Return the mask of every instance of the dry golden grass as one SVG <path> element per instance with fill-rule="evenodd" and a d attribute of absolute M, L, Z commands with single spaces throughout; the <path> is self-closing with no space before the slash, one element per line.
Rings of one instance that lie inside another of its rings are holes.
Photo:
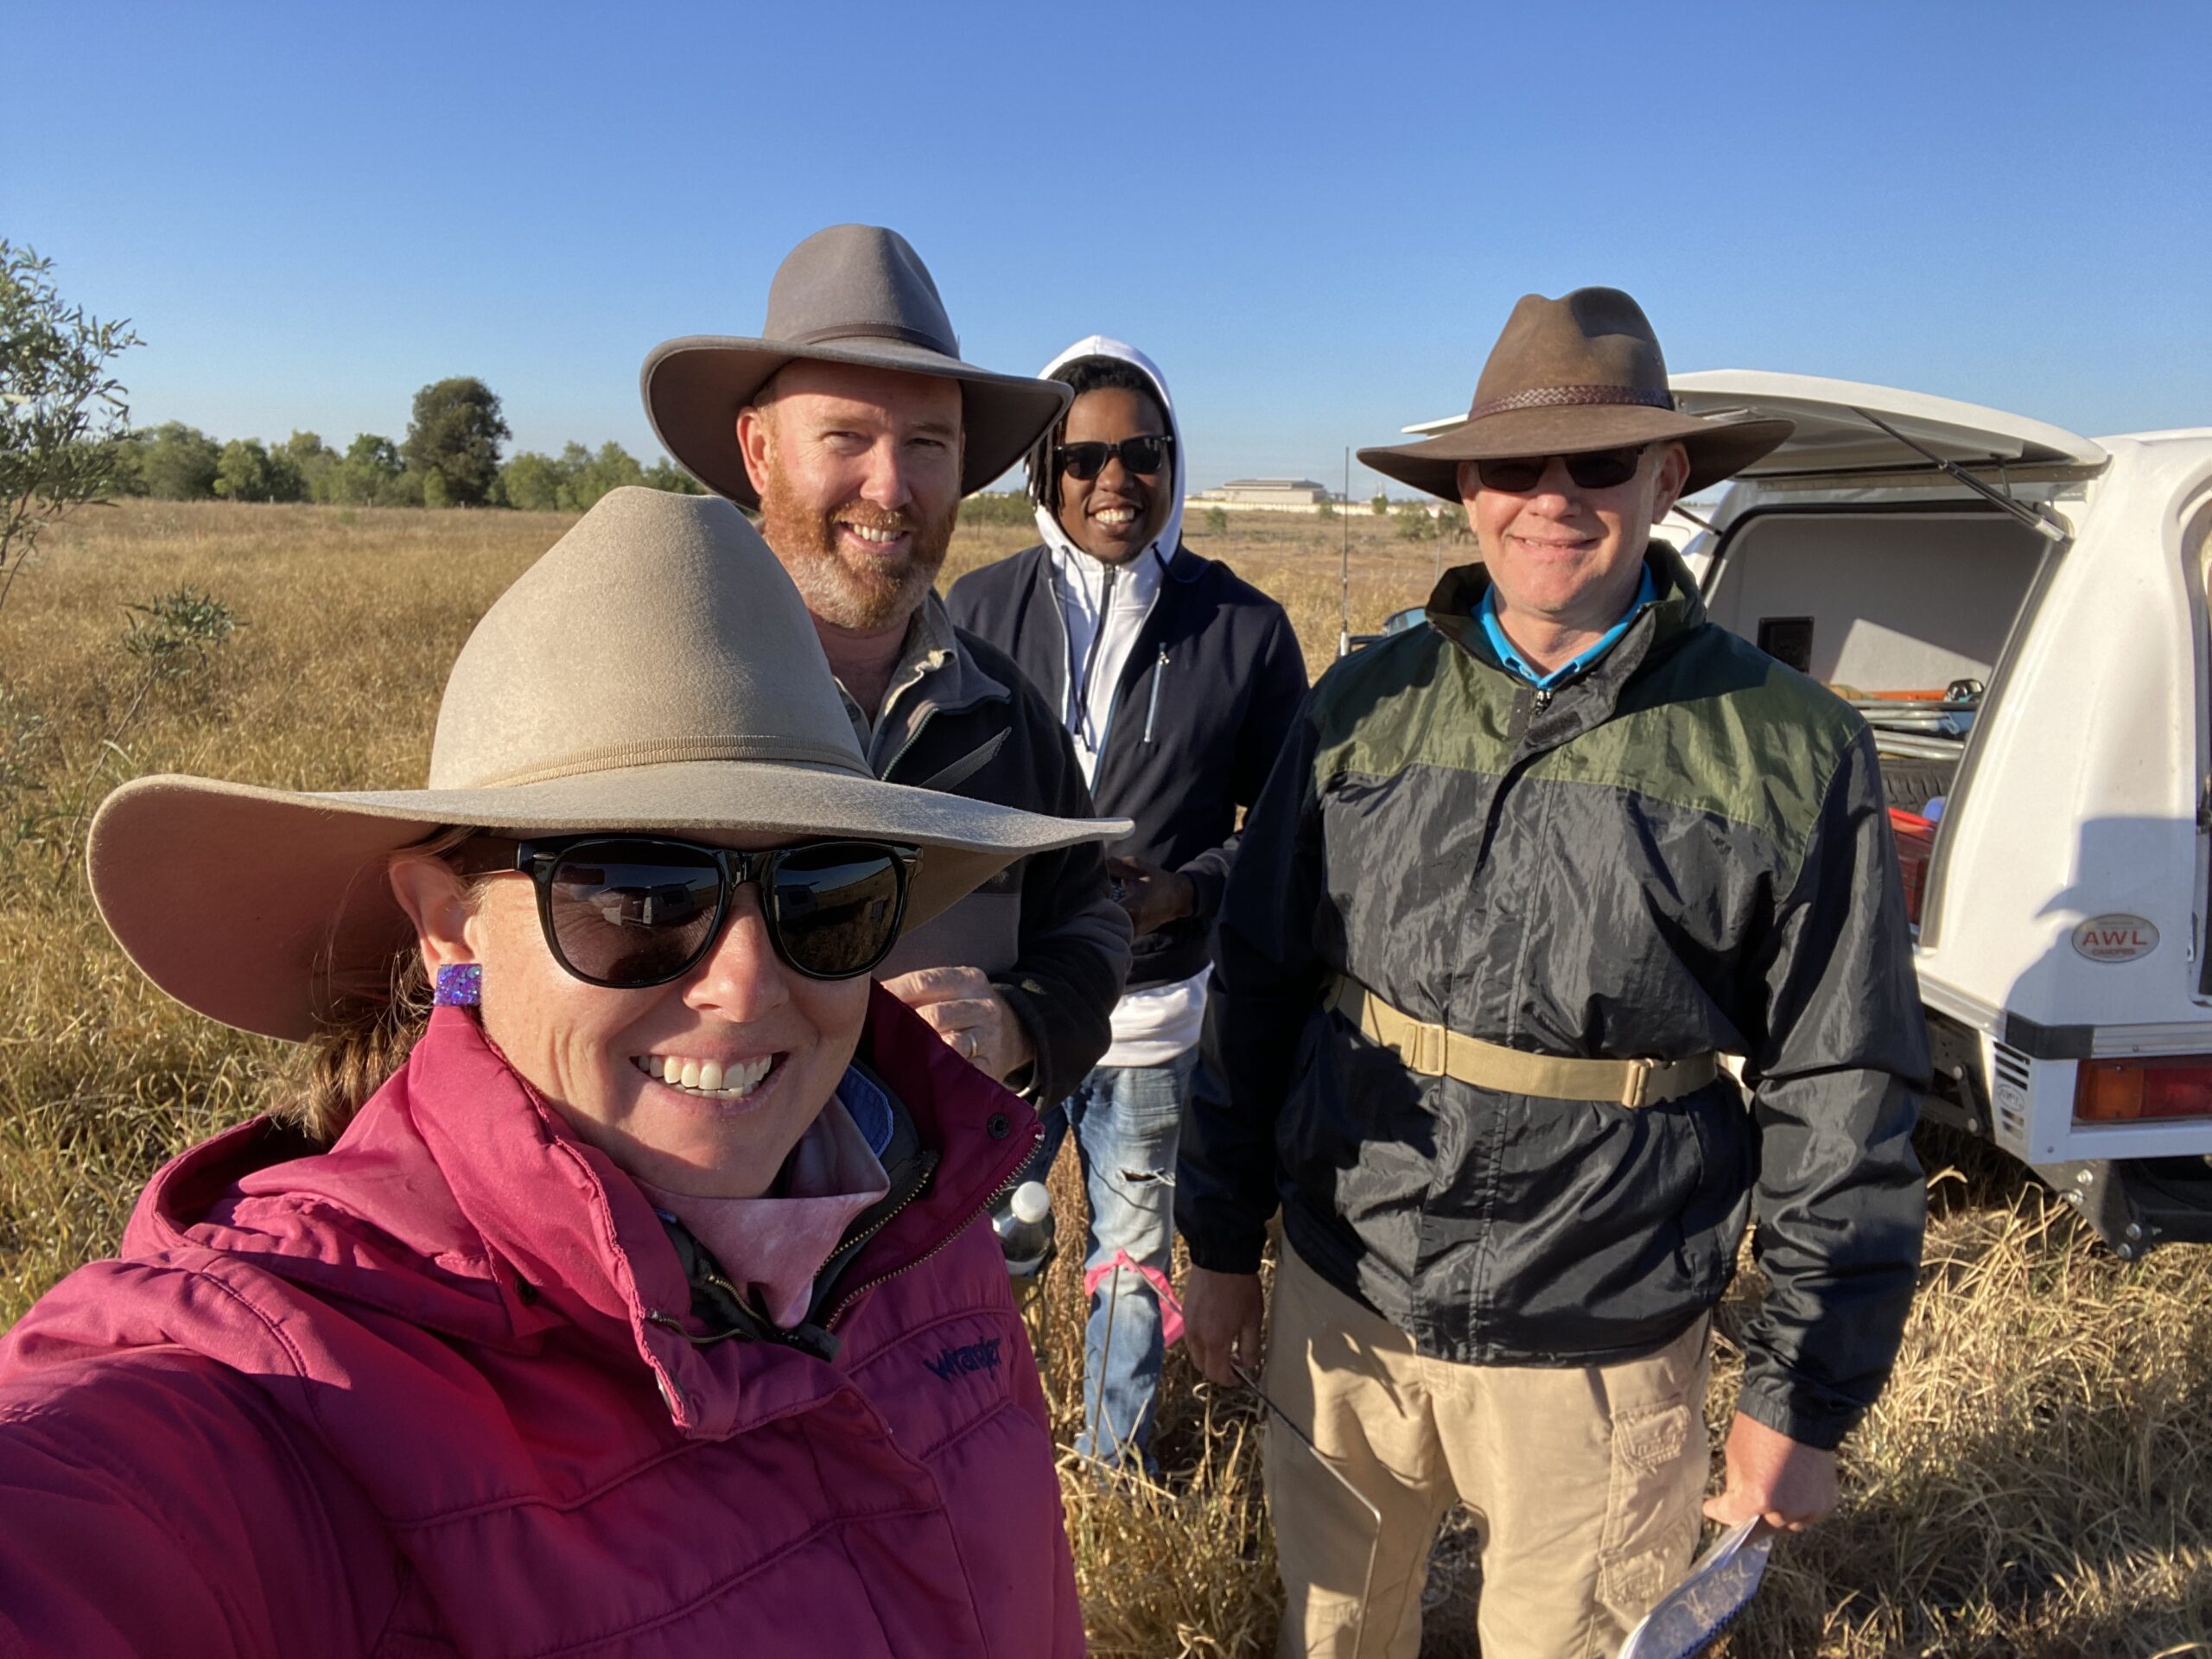
<path fill-rule="evenodd" d="M 71 855 L 86 811 L 122 777 L 172 768 L 296 786 L 359 787 L 419 779 L 444 671 L 476 616 L 569 522 L 556 516 L 137 504 L 79 516 L 52 534 L 0 613 L 0 957 L 8 997 L 0 1032 L 0 1326 L 76 1263 L 112 1249 L 137 1187 L 163 1157 L 251 1109 L 279 1052 L 185 1014 L 140 982 L 99 926 Z M 1926 1272 L 1895 1384 L 1846 1452 L 1846 1507 L 1816 1533 L 1778 1544 L 1768 1586 L 1733 1645 L 1739 1655 L 2058 1655 L 2212 1653 L 2212 1254 L 2183 1246 L 2125 1265 L 2088 1245 L 2067 1212 L 1965 1147 L 1937 1180 Z M 1099 1478 L 1069 1458 L 1063 1483 L 1095 1651 L 1113 1656 L 1264 1653 L 1276 1618 L 1273 1568 L 1257 1484 L 1258 1421 L 1249 1402 L 1198 1389 L 1180 1353 L 1170 1357 L 1159 1427 L 1164 1482 Z M 1315 668 L 1334 654 L 1340 524 L 1243 515 L 1226 537 L 1190 537 L 1284 601 Z M 155 684 L 121 645 L 130 605 L 185 584 L 215 594 L 242 622 L 198 673 Z M 1063 1441 L 1073 1439 L 1081 1360 L 1080 1206 L 1070 1157 L 1054 1176 L 1067 1249 L 1046 1286 L 1039 1344 Z M 1355 513 L 1353 628 L 1363 631 L 1427 593 L 1436 553 Z M 1464 1653 L 1472 1573 L 1462 1532 L 1439 1550 L 1430 1652 Z M 1754 1303 L 1748 1276 L 1726 1304 L 1712 1423 L 1724 1425 L 1737 1374 L 1726 1341 Z M 1011 529 L 963 536 L 949 575 L 1030 540 Z"/>

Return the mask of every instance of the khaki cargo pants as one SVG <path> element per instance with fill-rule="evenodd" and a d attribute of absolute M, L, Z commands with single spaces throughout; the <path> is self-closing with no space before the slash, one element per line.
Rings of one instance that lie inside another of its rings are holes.
<path fill-rule="evenodd" d="M 1456 1497 L 1475 1512 L 1481 1544 L 1480 1643 L 1485 1659 L 1598 1659 L 1615 1654 L 1631 1627 L 1688 1566 L 1710 1460 L 1701 1411 L 1710 1364 L 1704 1319 L 1664 1350 L 1636 1360 L 1581 1369 L 1464 1365 L 1420 1357 L 1407 1335 L 1330 1286 L 1287 1245 L 1281 1247 L 1265 1366 L 1267 1392 L 1381 1512 L 1381 1527 L 1293 1434 L 1271 1427 L 1265 1446 L 1265 1478 L 1287 1603 L 1278 1655 L 1413 1659 L 1421 1647 L 1421 1596 L 1430 1548 L 1445 1511 Z"/>

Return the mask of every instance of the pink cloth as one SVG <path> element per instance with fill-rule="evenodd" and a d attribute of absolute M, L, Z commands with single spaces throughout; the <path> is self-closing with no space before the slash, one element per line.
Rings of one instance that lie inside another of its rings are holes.
<path fill-rule="evenodd" d="M 888 1180 L 883 1167 L 842 1103 L 835 1097 L 810 1124 L 786 1164 L 778 1192 L 751 1199 L 703 1198 L 670 1192 L 639 1180 L 637 1184 L 656 1206 L 673 1215 L 712 1253 L 725 1274 L 774 1325 L 787 1329 L 801 1322 L 810 1302 L 816 1276 L 855 1217 L 888 1194 Z"/>
<path fill-rule="evenodd" d="M 1125 1268 L 1141 1275 L 1152 1285 L 1157 1295 L 1161 1311 L 1163 1348 L 1171 1347 L 1183 1336 L 1184 1322 L 1180 1304 L 1166 1274 L 1157 1268 L 1140 1265 L 1122 1249 L 1110 1260 L 1086 1270 L 1084 1283 L 1086 1298 L 1096 1294 L 1098 1287 L 1119 1269 Z"/>
<path fill-rule="evenodd" d="M 971 1655 L 1028 1659 L 1081 1654 L 1081 1624 L 1042 1393 L 992 1229 L 972 1224 L 1035 1145 L 1035 1117 L 879 989 L 863 1049 L 939 1160 L 931 1183 L 862 1247 L 828 1324 L 842 1344 L 834 1362 L 777 1342 L 690 1343 L 676 1317 L 689 1298 L 675 1250 L 643 1193 L 520 1083 L 461 1009 L 441 1009 L 405 1066 L 323 1154 L 258 1120 L 182 1154 L 147 1188 L 118 1260 L 89 1264 L 54 1288 L 0 1341 L 0 1656 L 429 1659 L 431 1655 L 598 1656 Z"/>

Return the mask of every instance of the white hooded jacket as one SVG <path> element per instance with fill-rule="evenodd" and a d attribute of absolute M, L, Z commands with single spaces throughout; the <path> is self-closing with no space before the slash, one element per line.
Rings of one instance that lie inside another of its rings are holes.
<path fill-rule="evenodd" d="M 1115 711 L 1116 690 L 1179 540 L 1186 488 L 1184 447 L 1173 400 L 1157 365 L 1127 342 L 1096 334 L 1074 343 L 1045 366 L 1040 378 L 1052 378 L 1078 359 L 1109 359 L 1129 364 L 1148 380 L 1173 439 L 1165 480 L 1169 509 L 1153 543 L 1121 567 L 1109 567 L 1075 546 L 1051 505 L 1038 505 L 1035 521 L 1047 550 L 1065 637 L 1068 691 L 1060 711 L 1087 783 L 1093 782 Z M 1126 993 L 1112 1015 L 1113 1044 L 1100 1064 L 1121 1066 L 1164 1065 L 1197 1043 L 1204 1014 L 1205 973 L 1191 979 Z M 1049 500 L 1056 493 L 1049 487 L 1038 492 Z"/>
<path fill-rule="evenodd" d="M 1088 359 L 1110 359 L 1131 365 L 1149 381 L 1172 438 L 1166 487 L 1169 510 L 1153 543 L 1121 568 L 1109 567 L 1077 548 L 1050 505 L 1038 505 L 1034 518 L 1050 554 L 1059 610 L 1066 631 L 1068 703 L 1059 712 L 1072 737 L 1086 782 L 1093 782 L 1112 715 L 1115 695 L 1132 647 L 1157 594 L 1165 568 L 1179 543 L 1185 479 L 1181 434 L 1170 395 L 1158 367 L 1142 353 L 1124 342 L 1094 334 L 1062 351 L 1040 373 L 1050 379 L 1071 363 Z M 1099 624 L 1102 602 L 1108 607 L 1102 635 Z"/>

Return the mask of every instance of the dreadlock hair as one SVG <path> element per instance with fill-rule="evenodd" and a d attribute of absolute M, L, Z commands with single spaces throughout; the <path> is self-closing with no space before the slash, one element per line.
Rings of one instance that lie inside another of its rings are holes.
<path fill-rule="evenodd" d="M 1168 423 L 1158 389 L 1143 372 L 1124 359 L 1086 356 L 1063 365 L 1050 377 L 1070 386 L 1077 398 L 1088 391 L 1104 389 L 1125 390 L 1141 395 L 1160 416 L 1163 427 Z M 1058 470 L 1053 464 L 1053 452 L 1065 440 L 1067 416 L 1065 411 L 1030 450 L 1026 461 L 1030 500 L 1056 515 L 1059 509 Z"/>

